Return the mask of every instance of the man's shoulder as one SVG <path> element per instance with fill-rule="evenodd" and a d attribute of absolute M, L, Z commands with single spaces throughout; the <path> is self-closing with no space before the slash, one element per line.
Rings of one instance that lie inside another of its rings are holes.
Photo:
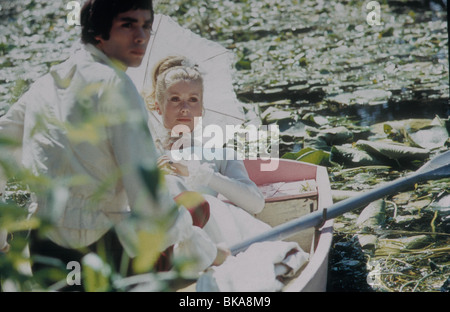
<path fill-rule="evenodd" d="M 102 92 L 111 91 L 115 94 L 122 94 L 131 99 L 139 98 L 140 96 L 133 83 L 126 73 L 110 66 L 101 61 L 86 50 L 84 49 L 78 49 L 73 55 L 63 62 L 52 67 L 49 72 L 41 77 L 32 84 L 28 93 L 32 98 L 37 96 L 48 97 L 52 90 L 72 93 L 78 90 L 88 88 L 89 91 L 97 90 Z"/>
<path fill-rule="evenodd" d="M 59 76 L 65 76 L 70 75 L 71 70 L 75 70 L 80 77 L 88 83 L 98 83 L 96 82 L 117 84 L 124 83 L 128 83 L 129 79 L 124 72 L 117 69 L 103 61 L 93 54 L 92 51 L 85 47 L 82 47 L 68 59 L 62 63 L 53 67 L 51 71 L 59 74 Z"/>
<path fill-rule="evenodd" d="M 73 61 L 77 66 L 80 73 L 86 80 L 93 82 L 98 82 L 96 81 L 105 82 L 110 82 L 114 81 L 118 82 L 123 80 L 121 73 L 112 67 L 99 61 L 95 59 L 90 55 L 86 53 L 84 54 L 80 53 Z"/>

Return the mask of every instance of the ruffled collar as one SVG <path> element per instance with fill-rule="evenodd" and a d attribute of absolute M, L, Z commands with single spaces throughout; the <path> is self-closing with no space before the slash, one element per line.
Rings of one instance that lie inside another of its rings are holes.
<path fill-rule="evenodd" d="M 171 137 L 171 130 L 166 128 L 158 134 L 158 138 L 155 140 L 161 150 L 171 150 L 172 148 L 181 149 L 188 148 L 196 146 L 202 146 L 202 125 L 200 124 L 195 126 L 193 132 L 188 133 L 184 133 L 182 137 Z"/>

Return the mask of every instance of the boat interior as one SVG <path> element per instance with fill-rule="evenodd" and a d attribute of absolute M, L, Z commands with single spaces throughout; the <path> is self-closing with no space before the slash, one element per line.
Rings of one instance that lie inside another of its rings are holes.
<path fill-rule="evenodd" d="M 322 210 L 332 204 L 331 189 L 326 168 L 296 161 L 280 159 L 276 171 L 267 171 L 261 170 L 264 160 L 244 160 L 250 179 L 255 182 L 265 197 L 265 207 L 262 212 L 254 216 L 273 227 L 310 213 L 316 210 Z M 311 228 L 303 230 L 286 239 L 286 241 L 296 241 L 305 252 L 309 253 L 309 261 L 293 277 L 286 281 L 283 291 L 325 291 L 328 254 L 331 245 L 332 233 L 332 221 L 327 221 L 319 228 Z M 195 284 L 191 286 L 181 291 L 195 291 Z"/>

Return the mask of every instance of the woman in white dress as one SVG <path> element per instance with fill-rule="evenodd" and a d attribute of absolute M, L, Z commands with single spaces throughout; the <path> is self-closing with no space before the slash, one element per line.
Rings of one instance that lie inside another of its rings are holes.
<path fill-rule="evenodd" d="M 238 160 L 234 151 L 228 148 L 209 150 L 209 155 L 215 154 L 214 159 L 208 160 L 204 157 L 206 149 L 191 134 L 196 132 L 196 128 L 201 127 L 200 120 L 204 112 L 203 101 L 203 81 L 202 76 L 197 67 L 189 64 L 189 60 L 183 57 L 171 56 L 162 60 L 155 66 L 152 78 L 153 84 L 151 93 L 144 95 L 147 107 L 161 116 L 162 125 L 153 136 L 163 155 L 159 160 L 159 166 L 169 174 L 179 177 L 179 183 L 171 190 L 174 197 L 183 191 L 194 191 L 202 193 L 210 208 L 210 216 L 203 228 L 215 243 L 221 243 L 228 247 L 267 230 L 271 227 L 252 216 L 264 209 L 264 198 L 254 182 L 250 180 L 242 160 Z M 184 156 L 182 160 L 178 160 L 180 153 L 181 149 Z M 219 194 L 226 200 L 218 199 Z M 149 129 L 155 129 L 154 123 Z"/>

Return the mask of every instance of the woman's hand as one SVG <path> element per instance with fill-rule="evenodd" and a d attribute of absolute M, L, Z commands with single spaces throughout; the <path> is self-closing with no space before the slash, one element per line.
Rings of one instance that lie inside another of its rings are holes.
<path fill-rule="evenodd" d="M 175 162 L 168 157 L 170 156 L 164 155 L 159 157 L 157 161 L 157 165 L 161 170 L 167 174 L 170 174 L 184 176 L 189 176 L 189 172 L 188 167 L 180 162 Z"/>

